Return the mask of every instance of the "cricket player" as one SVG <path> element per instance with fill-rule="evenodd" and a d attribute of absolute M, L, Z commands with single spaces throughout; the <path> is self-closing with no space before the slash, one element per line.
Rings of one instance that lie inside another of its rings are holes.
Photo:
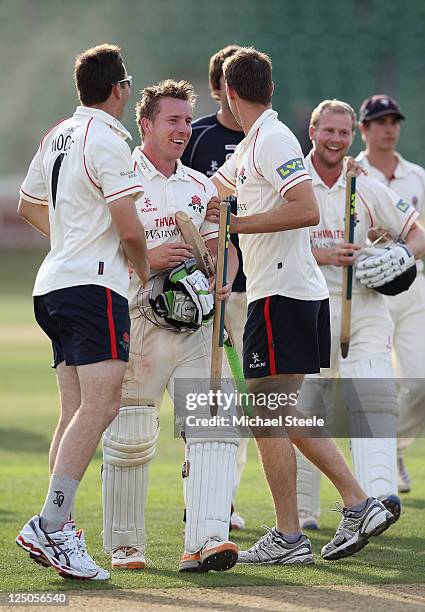
<path fill-rule="evenodd" d="M 81 104 L 72 117 L 57 124 L 43 137 L 20 191 L 19 215 L 51 239 L 51 249 L 39 270 L 33 291 L 35 319 L 52 341 L 54 367 L 57 375 L 61 405 L 61 417 L 50 448 L 50 486 L 40 515 L 33 516 L 19 533 L 16 541 L 36 562 L 53 568 L 63 577 L 100 580 L 109 579 L 109 573 L 97 565 L 87 552 L 82 531 L 76 532 L 72 514 L 76 491 L 103 432 L 117 414 L 120 406 L 121 387 L 127 361 L 130 326 L 127 297 L 129 260 L 144 284 L 148 281 L 149 273 L 144 228 L 137 214 L 135 202 L 143 193 L 143 186 L 134 170 L 130 150 L 125 141 L 130 135 L 120 122 L 131 91 L 132 77 L 128 75 L 118 46 L 104 44 L 86 51 L 77 57 L 75 65 L 75 82 Z"/>
<path fill-rule="evenodd" d="M 226 58 L 234 54 L 240 47 L 236 45 L 230 45 L 215 53 L 210 59 L 209 66 L 209 84 L 211 95 L 219 104 L 219 109 L 217 113 L 199 118 L 192 125 L 192 135 L 182 157 L 182 163 L 211 177 L 232 153 L 244 136 L 243 130 L 234 117 L 228 104 L 225 88 L 222 67 Z M 226 307 L 226 312 L 230 322 L 238 353 L 242 355 L 242 338 L 247 313 L 246 290 L 246 280 L 243 270 L 242 255 L 239 246 L 238 234 L 232 234 L 231 239 L 237 250 L 239 261 L 239 267 L 232 286 L 232 292 Z M 236 496 L 247 457 L 248 437 L 242 437 L 236 456 L 236 475 L 232 501 L 233 509 L 231 516 L 231 529 L 243 529 L 246 521 L 235 511 Z M 231 205 L 232 213 L 237 214 L 237 203 L 234 195 L 227 198 Z"/>
<path fill-rule="evenodd" d="M 218 226 L 205 221 L 207 205 L 217 191 L 205 175 L 182 165 L 180 158 L 190 138 L 195 95 L 191 83 L 166 80 L 143 90 L 136 112 L 142 144 L 133 151 L 134 169 L 145 188 L 143 201 L 136 208 L 146 230 L 151 278 L 145 289 L 136 273 L 132 276 L 129 295 L 132 339 L 130 349 L 130 359 L 123 386 L 121 411 L 103 437 L 103 477 L 104 547 L 112 556 L 112 568 L 144 569 L 146 543 L 145 512 L 150 462 L 154 456 L 159 433 L 158 409 L 165 391 L 174 399 L 180 378 L 192 381 L 192 390 L 197 387 L 196 379 L 210 379 L 212 320 L 214 300 L 206 278 L 194 265 L 191 245 L 183 242 L 175 220 L 176 212 L 183 211 L 190 215 L 213 253 L 217 247 Z M 237 562 L 237 546 L 228 539 L 236 454 L 239 438 L 235 429 L 222 425 L 212 429 L 207 426 L 192 432 L 185 429 L 186 457 L 183 472 L 186 510 L 185 549 L 179 565 L 180 571 L 227 570 Z M 228 299 L 238 263 L 234 246 L 229 253 L 229 282 L 219 294 L 222 299 Z"/>
<path fill-rule="evenodd" d="M 390 189 L 368 176 L 360 175 L 356 183 L 356 203 L 354 244 L 347 242 L 344 231 L 346 177 L 343 168 L 343 160 L 353 141 L 356 125 L 355 112 L 349 104 L 338 100 L 324 100 L 313 111 L 309 127 L 312 149 L 306 159 L 306 166 L 312 178 L 313 187 L 320 209 L 320 224 L 310 229 L 312 251 L 325 276 L 330 293 L 330 303 L 332 338 L 330 368 L 323 369 L 315 381 L 310 378 L 303 408 L 310 413 L 326 410 L 333 400 L 333 378 L 340 376 L 343 380 L 360 379 L 357 384 L 343 384 L 343 391 L 354 431 L 351 441 L 351 449 L 356 477 L 368 495 L 380 498 L 397 520 L 400 515 L 400 501 L 397 495 L 396 436 L 398 411 L 397 394 L 391 360 L 391 340 L 392 324 L 384 296 L 373 288 L 374 260 L 378 271 L 389 261 L 394 261 L 393 279 L 414 265 L 414 257 L 420 257 L 425 251 L 425 232 L 416 222 L 418 212 Z M 298 459 L 298 502 L 301 521 L 304 527 L 316 528 L 320 510 L 320 473 L 303 458 Z M 358 280 L 354 281 L 349 354 L 344 360 L 341 356 L 340 346 L 342 285 L 342 268 L 356 263 Z M 378 247 L 366 247 L 369 232 L 377 228 L 384 228 L 394 241 L 386 250 Z M 373 438 L 364 428 L 358 428 L 361 418 L 366 420 Z M 361 269 L 369 261 L 369 266 Z"/>
<path fill-rule="evenodd" d="M 394 325 L 393 336 L 396 375 L 404 379 L 401 384 L 399 395 L 400 411 L 398 426 L 398 488 L 403 493 L 410 491 L 410 476 L 404 464 L 403 454 L 406 447 L 418 436 L 425 426 L 425 328 L 425 280 L 422 261 L 417 260 L 417 276 L 409 290 L 396 296 L 387 298 L 387 302 Z M 400 134 L 401 122 L 404 117 L 396 101 L 385 95 L 374 95 L 364 101 L 360 109 L 360 131 L 366 148 L 357 158 L 367 170 L 370 176 L 387 185 L 418 210 L 419 220 L 423 225 L 425 221 L 425 169 L 404 159 L 396 150 Z"/>
<path fill-rule="evenodd" d="M 212 178 L 221 198 L 238 191 L 238 216 L 231 216 L 231 232 L 239 233 L 247 284 L 248 316 L 244 333 L 244 372 L 250 390 L 257 399 L 262 395 L 270 398 L 272 392 L 294 392 L 300 389 L 304 375 L 329 365 L 330 336 L 328 292 L 325 280 L 311 252 L 308 227 L 319 222 L 319 212 L 299 143 L 289 129 L 279 121 L 271 106 L 273 88 L 271 59 L 253 48 L 242 48 L 224 62 L 223 69 L 229 106 L 246 135 L 233 154 Z M 338 489 L 344 501 L 341 522 L 334 539 L 322 548 L 322 556 L 326 559 L 336 559 L 353 554 L 365 546 L 371 536 L 382 533 L 395 519 L 378 500 L 368 497 L 351 473 L 341 453 L 331 439 L 303 437 L 297 428 L 285 429 L 286 421 L 273 429 L 267 426 L 270 410 L 255 404 L 259 426 L 252 427 L 274 503 L 277 524 L 247 551 L 239 552 L 239 562 L 251 564 L 308 564 L 314 561 L 310 541 L 301 531 L 298 518 L 296 487 L 296 461 L 293 443 L 328 476 Z"/>

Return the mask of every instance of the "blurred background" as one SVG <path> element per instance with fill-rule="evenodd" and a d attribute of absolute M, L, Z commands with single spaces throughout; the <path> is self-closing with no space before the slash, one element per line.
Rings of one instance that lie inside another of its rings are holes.
<path fill-rule="evenodd" d="M 419 0 L 304 0 L 300 2 L 288 0 L 155 0 L 0 0 L 1 89 L 0 150 L 0 245 L 4 247 L 33 247 L 44 243 L 43 239 L 16 216 L 18 188 L 42 134 L 57 121 L 72 114 L 77 103 L 72 77 L 75 55 L 86 48 L 104 42 L 121 45 L 128 70 L 135 82 L 132 104 L 128 107 L 124 122 L 138 144 L 133 108 L 139 89 L 163 78 L 184 78 L 193 82 L 199 95 L 194 117 L 216 110 L 208 90 L 208 60 L 213 53 L 227 44 L 253 45 L 272 55 L 275 86 L 274 105 L 284 122 L 296 133 L 306 154 L 309 149 L 307 126 L 311 111 L 322 99 L 336 97 L 348 101 L 357 111 L 362 100 L 373 93 L 386 93 L 397 99 L 408 119 L 403 123 L 400 152 L 410 160 L 425 166 L 425 0 Z M 353 155 L 358 153 L 362 144 L 357 136 L 352 148 Z"/>

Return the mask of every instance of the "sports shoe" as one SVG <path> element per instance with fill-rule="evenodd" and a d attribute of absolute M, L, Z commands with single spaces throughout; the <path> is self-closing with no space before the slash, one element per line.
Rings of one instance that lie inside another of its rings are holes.
<path fill-rule="evenodd" d="M 114 549 L 112 553 L 112 560 L 111 564 L 113 569 L 144 569 L 146 564 L 146 560 L 144 552 L 141 548 L 137 547 L 123 546 Z"/>
<path fill-rule="evenodd" d="M 335 560 L 353 555 L 367 545 L 370 537 L 379 535 L 395 522 L 395 518 L 385 507 L 380 501 L 374 498 L 368 498 L 366 506 L 362 511 L 355 511 L 341 507 L 339 503 L 336 504 L 336 510 L 342 514 L 342 518 L 332 541 L 323 547 L 321 553 L 322 557 L 327 560 Z"/>
<path fill-rule="evenodd" d="M 190 553 L 185 551 L 180 560 L 179 567 L 179 572 L 207 572 L 211 570 L 216 571 L 225 571 L 232 568 L 236 564 L 238 556 L 238 546 L 232 542 L 219 540 L 218 538 L 209 538 L 200 551 L 194 553 Z"/>
<path fill-rule="evenodd" d="M 312 516 L 312 515 L 305 511 L 299 510 L 299 516 L 300 526 L 302 531 L 307 530 L 319 530 L 320 528 L 319 524 L 316 518 Z"/>
<path fill-rule="evenodd" d="M 286 542 L 280 533 L 274 528 L 265 528 L 269 531 L 263 536 L 247 551 L 240 551 L 238 557 L 238 564 L 313 564 L 313 556 L 310 541 L 303 533 L 295 543 L 290 543 Z"/>
<path fill-rule="evenodd" d="M 396 522 L 400 518 L 402 507 L 400 498 L 396 494 L 385 496 L 381 496 L 378 498 L 385 507 L 394 517 Z"/>
<path fill-rule="evenodd" d="M 71 520 L 63 526 L 66 527 L 65 531 L 74 530 L 79 541 L 79 545 L 82 551 L 87 555 L 87 547 L 86 549 L 84 530 L 82 529 L 75 531 L 75 522 Z M 50 567 L 50 564 L 47 558 L 42 553 L 38 553 L 30 552 L 29 555 L 31 559 L 42 566 L 46 567 Z M 110 578 L 109 572 L 105 570 L 96 564 L 98 570 L 98 574 L 91 580 L 105 580 Z M 65 576 L 68 577 L 72 578 L 72 576 Z"/>
<path fill-rule="evenodd" d="M 80 529 L 75 533 L 79 541 L 79 545 L 80 549 L 83 553 L 88 555 L 87 549 L 86 547 L 84 529 Z M 91 580 L 106 580 L 110 578 L 110 573 L 95 563 L 93 559 L 92 560 L 96 565 L 98 569 L 98 574 Z"/>
<path fill-rule="evenodd" d="M 233 511 L 230 518 L 231 529 L 234 530 L 241 530 L 245 529 L 245 520 L 241 515 L 234 511 Z"/>
<path fill-rule="evenodd" d="M 84 539 L 84 534 L 77 535 L 75 528 L 70 527 L 69 523 L 64 525 L 65 529 L 50 533 L 46 533 L 40 526 L 40 517 L 36 514 L 20 531 L 16 539 L 16 543 L 29 553 L 33 560 L 39 557 L 38 562 L 43 565 L 47 564 L 55 569 L 63 578 L 94 579 L 109 579 L 109 573 L 98 567 L 87 551 Z"/>
<path fill-rule="evenodd" d="M 406 493 L 410 492 L 411 488 L 411 479 L 410 475 L 405 466 L 403 457 L 399 457 L 397 460 L 398 474 L 398 491 L 401 493 Z"/>

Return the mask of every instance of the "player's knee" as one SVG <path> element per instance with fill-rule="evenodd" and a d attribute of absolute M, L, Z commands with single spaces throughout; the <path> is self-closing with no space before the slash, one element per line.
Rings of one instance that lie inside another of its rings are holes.
<path fill-rule="evenodd" d="M 104 463 L 119 467 L 133 467 L 150 462 L 155 454 L 159 432 L 159 425 L 158 412 L 156 406 L 123 406 L 103 435 L 103 451 Z"/>

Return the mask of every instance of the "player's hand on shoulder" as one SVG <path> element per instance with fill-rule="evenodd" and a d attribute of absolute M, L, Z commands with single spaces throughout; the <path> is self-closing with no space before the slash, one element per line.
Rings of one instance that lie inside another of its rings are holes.
<path fill-rule="evenodd" d="M 360 163 L 350 156 L 346 156 L 344 159 L 344 166 L 345 174 L 349 176 L 353 176 L 357 177 L 363 174 L 366 175 L 368 174 L 367 170 L 363 167 L 361 163 Z"/>
<path fill-rule="evenodd" d="M 329 265 L 332 265 L 341 267 L 341 266 L 345 267 L 351 265 L 353 265 L 356 259 L 356 252 L 360 250 L 361 246 L 351 243 L 342 243 L 334 247 L 329 249 L 328 256 Z"/>
<path fill-rule="evenodd" d="M 181 242 L 176 243 L 166 243 L 148 250 L 148 255 L 151 268 L 155 270 L 163 270 L 175 268 L 177 266 L 187 259 L 193 257 L 193 249 L 191 245 Z"/>

